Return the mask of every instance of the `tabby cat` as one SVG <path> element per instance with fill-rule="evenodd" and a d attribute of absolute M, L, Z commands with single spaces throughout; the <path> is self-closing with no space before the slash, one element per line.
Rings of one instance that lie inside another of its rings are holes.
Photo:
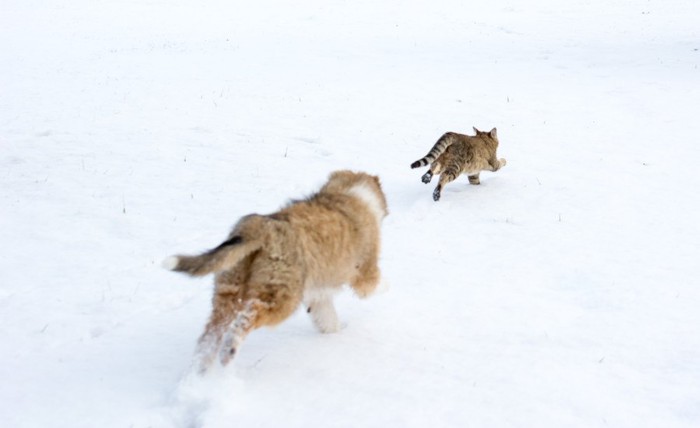
<path fill-rule="evenodd" d="M 506 165 L 506 159 L 497 159 L 496 154 L 498 143 L 496 127 L 488 132 L 482 132 L 475 128 L 476 136 L 471 136 L 450 132 L 445 133 L 435 144 L 427 155 L 411 164 L 411 168 L 417 168 L 430 164 L 430 168 L 422 177 L 422 182 L 426 184 L 430 182 L 434 174 L 440 174 L 439 182 L 433 193 L 433 200 L 438 201 L 441 195 L 441 191 L 446 184 L 456 179 L 459 175 L 464 174 L 468 175 L 469 183 L 476 185 L 480 184 L 479 175 L 481 170 L 496 171 Z"/>

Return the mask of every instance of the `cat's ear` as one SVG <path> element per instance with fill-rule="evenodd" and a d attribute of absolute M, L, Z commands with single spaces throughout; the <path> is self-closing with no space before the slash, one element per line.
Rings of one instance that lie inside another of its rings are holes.
<path fill-rule="evenodd" d="M 479 134 L 480 132 L 477 128 L 473 126 L 473 130 L 474 130 L 476 134 Z"/>
<path fill-rule="evenodd" d="M 493 138 L 497 138 L 497 129 L 494 127 L 489 133 L 489 135 Z"/>

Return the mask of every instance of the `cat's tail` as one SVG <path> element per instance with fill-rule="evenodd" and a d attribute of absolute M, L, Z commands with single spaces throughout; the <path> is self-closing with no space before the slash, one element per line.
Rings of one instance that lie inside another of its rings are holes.
<path fill-rule="evenodd" d="M 188 274 L 192 276 L 201 276 L 226 270 L 232 268 L 248 255 L 261 248 L 264 243 L 264 233 L 260 226 L 265 220 L 260 216 L 253 215 L 243 218 L 229 238 L 216 247 L 201 254 L 193 256 L 177 255 L 168 257 L 163 261 L 162 266 L 167 269 Z"/>
<path fill-rule="evenodd" d="M 416 161 L 411 164 L 411 168 L 413 169 L 425 166 L 432 163 L 454 142 L 456 138 L 456 133 L 448 132 L 441 136 L 431 149 L 426 156 Z"/>

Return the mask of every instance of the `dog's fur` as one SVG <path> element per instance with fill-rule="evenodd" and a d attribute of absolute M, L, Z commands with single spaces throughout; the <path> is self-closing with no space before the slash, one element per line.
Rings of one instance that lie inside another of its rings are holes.
<path fill-rule="evenodd" d="M 273 326 L 288 318 L 303 301 L 317 329 L 325 333 L 338 331 L 339 324 L 333 303 L 333 293 L 348 283 L 360 298 L 368 297 L 381 281 L 378 265 L 381 220 L 388 214 L 387 205 L 378 177 L 349 171 L 333 172 L 319 192 L 304 200 L 295 202 L 271 215 L 248 215 L 238 222 L 229 236 L 221 245 L 198 256 L 173 256 L 163 261 L 166 268 L 196 276 L 215 273 L 215 288 L 212 314 L 199 343 L 198 353 L 203 371 L 218 357 L 223 365 L 227 364 L 238 350 L 243 339 L 253 330 L 263 326 Z"/>
<path fill-rule="evenodd" d="M 467 175 L 470 184 L 476 185 L 480 184 L 479 174 L 482 170 L 497 171 L 506 164 L 506 159 L 497 159 L 496 152 L 499 144 L 496 127 L 488 132 L 483 132 L 474 127 L 475 137 L 451 132 L 446 133 L 436 142 L 427 155 L 411 164 L 412 169 L 430 164 L 430 169 L 422 177 L 422 182 L 426 184 L 430 182 L 434 174 L 440 174 L 439 183 L 433 193 L 433 199 L 437 202 L 440 198 L 441 192 L 445 185 L 456 179 L 461 174 Z"/>

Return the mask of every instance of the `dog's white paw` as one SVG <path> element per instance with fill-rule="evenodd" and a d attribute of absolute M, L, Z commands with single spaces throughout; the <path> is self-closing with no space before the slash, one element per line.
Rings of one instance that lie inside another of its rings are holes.
<path fill-rule="evenodd" d="M 225 333 L 219 349 L 219 359 L 222 366 L 226 366 L 235 356 L 240 348 L 243 341 L 243 336 L 239 329 L 235 328 L 236 326 L 234 321 L 233 329 Z M 238 318 L 241 318 L 240 314 Z"/>
<path fill-rule="evenodd" d="M 314 323 L 318 330 L 323 333 L 334 333 L 340 330 L 341 326 L 336 313 L 332 300 L 329 298 L 326 299 L 312 302 L 309 309 L 309 312 Z"/>
<path fill-rule="evenodd" d="M 161 264 L 162 267 L 168 270 L 172 270 L 176 269 L 179 263 L 179 257 L 175 256 L 170 256 L 163 260 Z"/>
<path fill-rule="evenodd" d="M 388 293 L 391 287 L 390 284 L 386 278 L 382 277 L 379 282 L 375 290 L 374 295 L 378 295 Z"/>
<path fill-rule="evenodd" d="M 341 330 L 342 326 L 341 323 L 337 322 L 337 323 L 322 324 L 317 324 L 317 326 L 320 332 L 326 334 L 330 334 L 335 333 Z"/>
<path fill-rule="evenodd" d="M 338 319 L 335 311 L 329 312 L 331 311 L 322 310 L 315 313 L 312 312 L 312 317 L 316 326 L 321 333 L 328 334 L 339 332 L 341 328 L 341 324 Z"/>

